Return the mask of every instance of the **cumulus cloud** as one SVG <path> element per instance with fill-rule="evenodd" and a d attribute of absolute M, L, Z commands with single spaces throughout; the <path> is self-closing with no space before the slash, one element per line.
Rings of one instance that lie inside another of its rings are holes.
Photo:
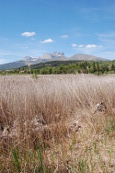
<path fill-rule="evenodd" d="M 82 48 L 84 47 L 84 45 L 80 45 L 77 47 Z"/>
<path fill-rule="evenodd" d="M 94 44 L 89 44 L 85 46 L 87 47 L 85 48 L 96 48 L 98 46 Z"/>
<path fill-rule="evenodd" d="M 55 41 L 50 38 L 42 41 L 41 42 L 42 44 L 49 43 L 51 43 Z"/>
<path fill-rule="evenodd" d="M 100 45 L 99 48 L 102 48 L 104 46 Z"/>
<path fill-rule="evenodd" d="M 68 35 L 62 35 L 61 38 L 68 38 Z"/>
<path fill-rule="evenodd" d="M 77 44 L 73 43 L 72 46 L 73 47 L 77 47 Z"/>
<path fill-rule="evenodd" d="M 89 49 L 94 48 L 102 48 L 103 46 L 102 45 L 90 44 L 84 45 L 82 44 L 78 45 L 75 43 L 73 43 L 72 46 L 73 47 L 78 49 L 79 48 Z"/>
<path fill-rule="evenodd" d="M 28 37 L 30 37 L 36 35 L 36 33 L 34 32 L 25 32 L 20 34 L 23 36 Z"/>

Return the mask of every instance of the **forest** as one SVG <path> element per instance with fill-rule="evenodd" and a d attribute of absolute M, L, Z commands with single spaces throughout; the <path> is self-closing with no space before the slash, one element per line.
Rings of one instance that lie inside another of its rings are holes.
<path fill-rule="evenodd" d="M 0 71 L 1 76 L 2 75 L 9 74 L 43 74 L 78 74 L 76 73 L 82 74 L 80 73 L 89 74 L 94 74 L 98 75 L 107 74 L 114 74 L 115 72 L 115 60 L 113 61 L 79 61 L 56 61 L 40 63 L 35 65 L 30 66 L 26 66 L 14 69 L 6 70 L 4 70 Z"/>

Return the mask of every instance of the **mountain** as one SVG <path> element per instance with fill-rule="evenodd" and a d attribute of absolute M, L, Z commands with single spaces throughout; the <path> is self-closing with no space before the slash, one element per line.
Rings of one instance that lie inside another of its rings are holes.
<path fill-rule="evenodd" d="M 63 52 L 55 52 L 51 53 L 47 53 L 40 57 L 36 58 L 28 56 L 25 57 L 21 60 L 5 64 L 0 65 L 0 70 L 7 70 L 15 68 L 17 68 L 25 66 L 37 64 L 45 62 L 56 61 L 107 61 L 109 60 L 105 59 L 91 55 L 81 54 L 76 54 L 71 57 L 65 57 Z"/>
<path fill-rule="evenodd" d="M 5 64 L 0 65 L 0 70 L 6 70 L 14 68 L 18 68 L 26 65 L 26 63 L 22 60 L 18 61 Z"/>
<path fill-rule="evenodd" d="M 54 52 L 51 54 L 52 53 L 47 53 L 45 54 L 41 57 L 35 58 L 28 56 L 25 57 L 21 60 L 5 64 L 0 65 L 0 70 L 7 70 L 15 68 L 24 67 L 22 66 L 32 65 L 44 62 L 50 61 L 61 60 L 59 61 L 63 60 L 67 60 L 67 58 L 65 57 L 63 52 Z"/>
<path fill-rule="evenodd" d="M 17 68 L 28 65 L 28 64 L 32 64 L 32 62 L 33 61 L 24 59 L 22 60 L 21 60 L 13 62 L 0 65 L 0 70 L 6 70 L 14 68 Z"/>
<path fill-rule="evenodd" d="M 85 54 L 76 54 L 69 58 L 71 60 L 86 61 L 108 61 L 108 60 L 103 58 L 91 55 Z"/>
<path fill-rule="evenodd" d="M 20 68 L 18 67 L 26 66 L 30 64 L 36 64 L 37 59 L 36 58 L 32 58 L 32 57 L 27 56 L 23 59 L 18 61 L 13 62 L 0 65 L 0 70 L 7 70 L 15 68 Z"/>
<path fill-rule="evenodd" d="M 59 59 L 57 58 L 61 59 L 59 58 L 65 58 L 64 55 L 64 53 L 62 52 L 54 52 L 51 54 L 52 53 L 47 53 L 43 55 L 40 59 L 48 60 Z"/>

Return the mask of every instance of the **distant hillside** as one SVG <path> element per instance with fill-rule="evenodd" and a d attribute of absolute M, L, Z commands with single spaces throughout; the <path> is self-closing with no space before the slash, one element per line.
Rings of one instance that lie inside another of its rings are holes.
<path fill-rule="evenodd" d="M 68 65 L 73 63 L 82 62 L 80 61 L 74 60 L 70 60 L 66 61 L 68 60 L 64 61 L 58 61 L 60 60 L 56 61 L 53 61 L 45 62 L 37 64 L 31 66 L 32 69 L 36 69 L 43 68 L 47 66 L 52 67 L 57 67 L 61 65 Z"/>
<path fill-rule="evenodd" d="M 63 58 L 63 60 L 67 58 L 65 57 L 63 52 L 54 52 L 52 53 L 47 53 L 43 55 L 40 59 L 43 60 L 62 60 Z"/>
<path fill-rule="evenodd" d="M 47 53 L 40 57 L 36 58 L 30 57 L 31 56 L 26 56 L 24 59 L 17 61 L 5 64 L 0 65 L 0 70 L 5 70 L 10 69 L 17 68 L 29 65 L 33 65 L 45 62 L 60 61 L 107 61 L 107 59 L 102 59 L 104 58 L 94 56 L 92 55 L 80 54 L 76 54 L 71 57 L 65 57 L 63 52 L 55 52 L 51 53 Z"/>
<path fill-rule="evenodd" d="M 108 61 L 108 60 L 103 58 L 91 55 L 83 54 L 76 54 L 74 55 L 68 59 L 73 60 L 86 61 Z"/>
<path fill-rule="evenodd" d="M 26 65 L 25 61 L 21 60 L 19 61 L 13 62 L 5 64 L 0 65 L 0 70 L 12 69 L 13 68 L 18 68 Z"/>

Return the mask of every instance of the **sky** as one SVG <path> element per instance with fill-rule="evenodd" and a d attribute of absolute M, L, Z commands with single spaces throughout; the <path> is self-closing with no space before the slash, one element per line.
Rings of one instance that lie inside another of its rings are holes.
<path fill-rule="evenodd" d="M 115 0 L 0 0 L 0 64 L 16 61 L 22 59 L 26 56 L 39 57 L 46 53 L 59 52 L 64 52 L 65 56 L 69 57 L 75 54 L 88 54 L 93 55 L 112 60 L 115 59 Z"/>

